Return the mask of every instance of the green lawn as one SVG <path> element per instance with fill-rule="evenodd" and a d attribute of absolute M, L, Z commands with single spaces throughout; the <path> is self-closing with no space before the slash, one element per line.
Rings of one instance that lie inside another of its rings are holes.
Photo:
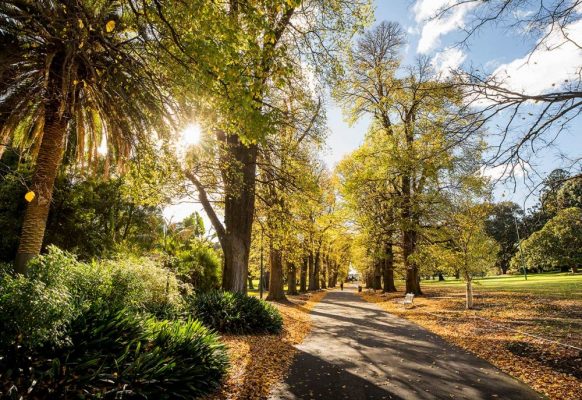
<path fill-rule="evenodd" d="M 545 273 L 541 274 L 529 274 L 526 281 L 523 275 L 516 275 L 494 276 L 477 279 L 474 282 L 474 287 L 476 291 L 504 291 L 528 293 L 549 296 L 576 298 L 582 298 L 582 274 L 560 273 Z M 422 280 L 421 285 L 427 287 L 457 288 L 464 289 L 464 282 L 460 280 L 448 278 L 444 281 L 432 280 Z"/>

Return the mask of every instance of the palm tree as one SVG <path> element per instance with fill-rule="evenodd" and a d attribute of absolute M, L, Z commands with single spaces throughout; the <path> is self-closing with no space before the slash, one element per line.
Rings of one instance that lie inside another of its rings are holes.
<path fill-rule="evenodd" d="M 148 142 L 154 133 L 160 136 L 168 132 L 172 120 L 170 112 L 172 105 L 148 49 L 148 37 L 153 33 L 140 34 L 134 23 L 139 12 L 129 0 L 3 0 L 0 4 L 0 54 L 10 49 L 15 56 L 0 59 L 5 63 L 0 68 L 4 79 L 0 84 L 0 111 L 5 111 L 0 120 L 0 143 L 8 143 L 26 153 L 36 162 L 30 189 L 36 195 L 25 210 L 21 236 L 14 269 L 24 274 L 28 261 L 40 252 L 51 201 L 54 181 L 65 154 L 69 160 L 83 166 L 96 162 L 100 145 L 107 148 L 106 165 L 115 160 L 120 167 L 139 144 Z"/>

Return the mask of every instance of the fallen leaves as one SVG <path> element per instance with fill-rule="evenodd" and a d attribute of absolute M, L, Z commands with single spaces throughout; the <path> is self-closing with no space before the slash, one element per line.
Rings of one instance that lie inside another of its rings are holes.
<path fill-rule="evenodd" d="M 377 303 L 385 310 L 413 321 L 453 343 L 492 363 L 503 371 L 522 381 L 552 399 L 571 399 L 582 398 L 582 355 L 580 351 L 538 338 L 531 335 L 582 348 L 582 301 L 576 299 L 566 300 L 527 294 L 503 292 L 482 292 L 476 299 L 477 310 L 464 311 L 464 296 L 453 288 L 443 289 L 425 288 L 426 296 L 415 298 L 415 308 L 406 309 L 395 301 L 403 298 L 402 293 L 388 294 L 363 293 L 362 297 L 368 301 Z"/>
<path fill-rule="evenodd" d="M 231 365 L 226 381 L 218 393 L 208 398 L 212 400 L 241 399 L 257 400 L 267 398 L 273 385 L 281 381 L 291 364 L 296 351 L 294 345 L 302 342 L 309 332 L 311 327 L 311 320 L 309 313 L 313 306 L 325 296 L 326 292 L 322 291 L 296 296 L 288 296 L 288 303 L 273 303 L 280 311 L 284 319 L 283 331 L 278 335 L 223 335 L 222 340 L 228 347 Z"/>

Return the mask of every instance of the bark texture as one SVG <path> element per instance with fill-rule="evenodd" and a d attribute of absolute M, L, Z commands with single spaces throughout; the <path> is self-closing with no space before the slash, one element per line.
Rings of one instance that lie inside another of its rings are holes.
<path fill-rule="evenodd" d="M 282 253 L 280 249 L 274 248 L 271 243 L 270 250 L 270 263 L 269 292 L 266 300 L 274 300 L 278 301 L 286 299 L 284 291 L 283 268 Z"/>
<path fill-rule="evenodd" d="M 28 261 L 40 253 L 44 237 L 53 191 L 56 176 L 63 157 L 64 144 L 67 127 L 67 119 L 59 115 L 58 108 L 58 102 L 54 101 L 46 106 L 44 130 L 30 189 L 35 193 L 35 198 L 27 205 L 24 215 L 23 223 L 19 245 L 15 261 L 15 272 L 26 274 Z"/>
<path fill-rule="evenodd" d="M 472 281 L 471 279 L 467 279 L 466 284 L 466 309 L 472 309 L 473 307 L 473 296 Z"/>
<path fill-rule="evenodd" d="M 300 273 L 300 292 L 306 292 L 307 290 L 307 285 L 308 265 L 308 257 L 304 257 L 302 261 L 302 263 Z"/>
<path fill-rule="evenodd" d="M 383 292 L 396 292 L 396 289 L 394 281 L 394 260 L 392 243 L 385 243 L 385 256 L 383 268 Z"/>
<path fill-rule="evenodd" d="M 297 280 L 296 276 L 297 274 L 296 267 L 294 263 L 289 263 L 288 266 L 288 277 L 287 283 L 288 281 L 288 287 L 287 294 L 291 295 L 295 295 L 298 294 L 297 287 Z"/>

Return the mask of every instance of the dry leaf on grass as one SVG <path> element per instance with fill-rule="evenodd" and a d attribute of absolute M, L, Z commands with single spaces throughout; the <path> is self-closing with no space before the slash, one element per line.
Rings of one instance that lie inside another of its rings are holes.
<path fill-rule="evenodd" d="M 368 301 L 377 303 L 385 310 L 413 321 L 453 343 L 492 363 L 503 371 L 524 382 L 552 399 L 569 400 L 582 398 L 582 353 L 578 350 L 536 338 L 532 335 L 582 348 L 582 303 L 578 300 L 565 300 L 505 292 L 484 292 L 476 301 L 478 309 L 474 311 L 464 311 L 464 297 L 459 293 L 426 287 L 424 296 L 415 299 L 415 308 L 405 309 L 394 300 L 402 298 L 402 294 L 383 295 L 363 292 L 362 297 Z"/>

